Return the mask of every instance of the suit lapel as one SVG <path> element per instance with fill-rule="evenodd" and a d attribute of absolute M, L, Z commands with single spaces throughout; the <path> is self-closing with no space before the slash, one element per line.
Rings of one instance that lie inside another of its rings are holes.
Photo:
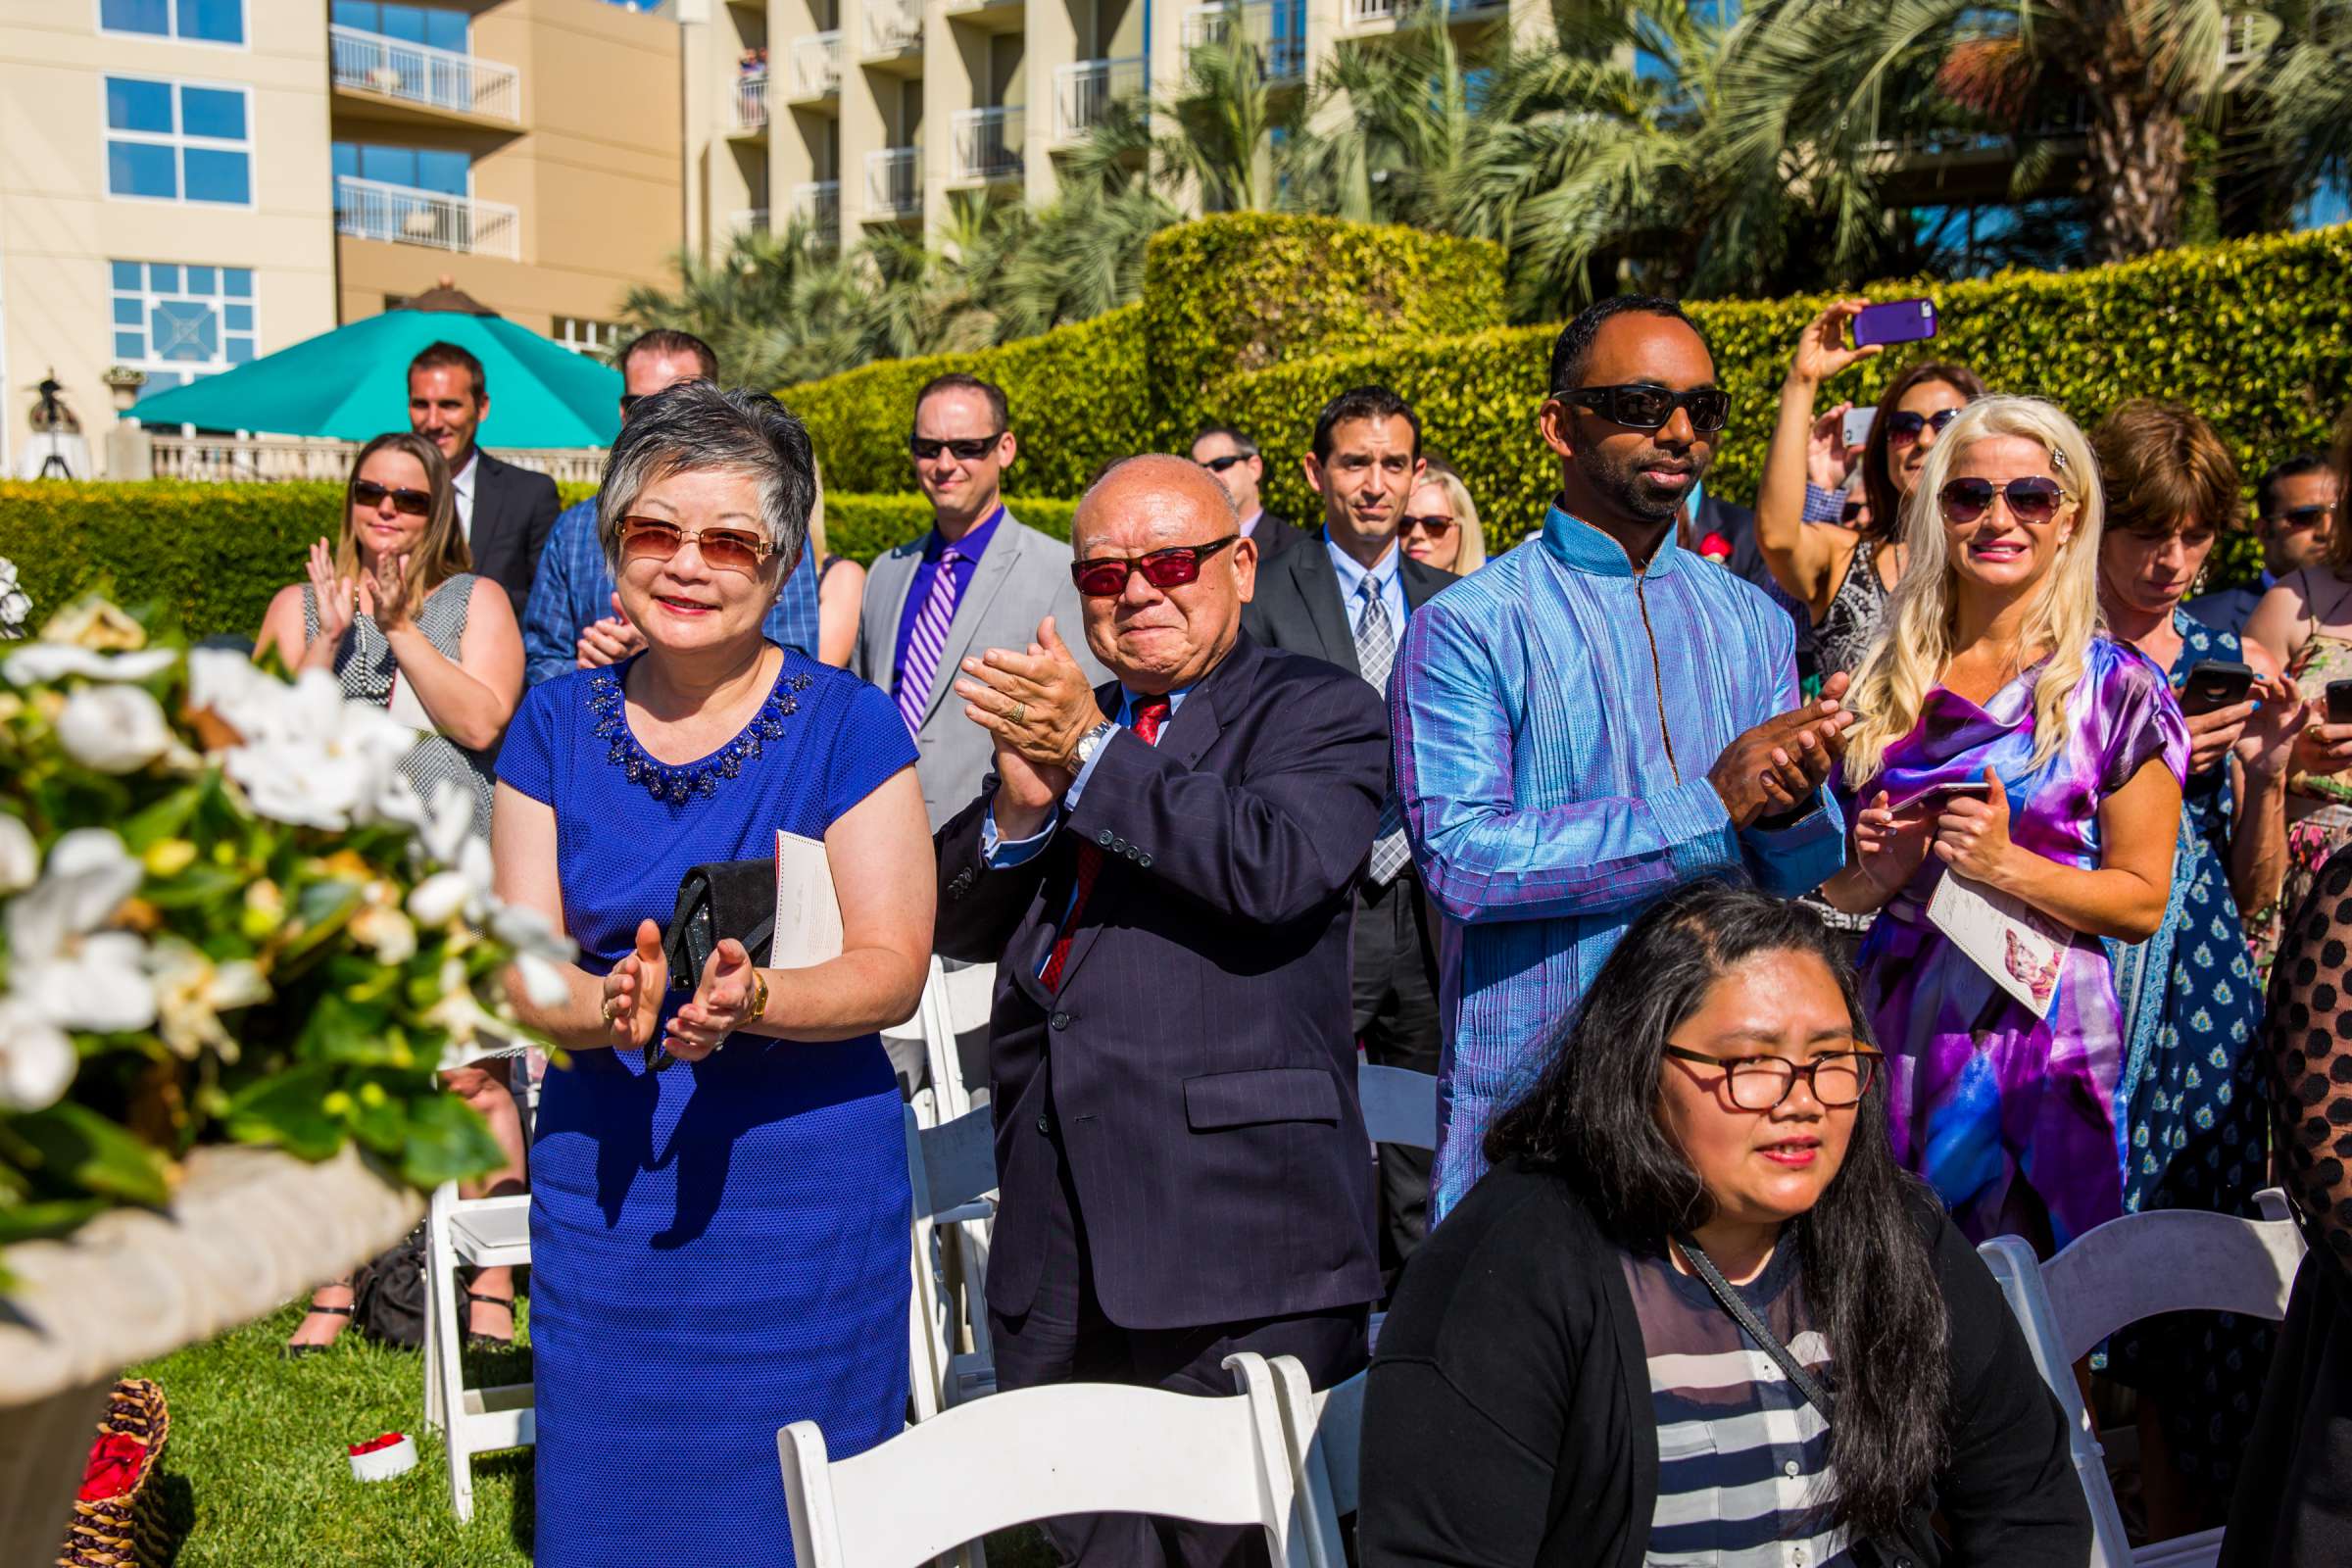
<path fill-rule="evenodd" d="M 1289 552 L 1284 557 L 1323 649 L 1323 659 L 1360 675 L 1353 635 L 1348 622 L 1337 572 L 1320 538 L 1299 541 L 1302 547 Z"/>
<path fill-rule="evenodd" d="M 861 636 L 868 638 L 873 645 L 868 656 L 869 678 L 887 693 L 892 692 L 896 677 L 897 633 L 903 622 L 914 576 L 921 560 L 922 542 L 918 540 L 878 559 L 873 571 L 883 590 L 876 599 L 893 607 L 887 618 L 868 616 L 861 623 Z"/>
<path fill-rule="evenodd" d="M 970 649 L 991 604 L 1017 564 L 1021 541 L 1009 512 L 1000 521 L 990 543 L 977 565 L 966 592 L 958 600 L 942 652 L 940 664 L 923 713 L 927 725 L 950 692 L 961 662 Z"/>

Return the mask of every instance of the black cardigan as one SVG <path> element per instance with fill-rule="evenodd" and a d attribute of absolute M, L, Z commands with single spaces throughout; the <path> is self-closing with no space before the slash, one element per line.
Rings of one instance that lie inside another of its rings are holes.
<path fill-rule="evenodd" d="M 1654 1512 L 1659 1462 L 1643 1342 L 1616 1250 L 1576 1196 L 1554 1176 L 1512 1164 L 1493 1170 L 1421 1247 L 1402 1276 L 1368 1377 L 1362 1443 L 1359 1542 L 1364 1568 L 1442 1563 L 1450 1568 L 1641 1568 Z M 2088 1513 L 2070 1462 L 2065 1424 L 1991 1276 L 1932 1197 L 1914 1195 L 1951 1322 L 1952 1456 L 1935 1486 L 1948 1546 L 1928 1530 L 1926 1500 L 1887 1564 L 2082 1568 L 2092 1544 Z"/>

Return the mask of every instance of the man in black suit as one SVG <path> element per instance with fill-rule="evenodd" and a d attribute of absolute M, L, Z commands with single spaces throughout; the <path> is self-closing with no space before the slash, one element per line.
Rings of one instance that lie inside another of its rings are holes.
<path fill-rule="evenodd" d="M 523 616 L 542 551 L 561 507 L 552 477 L 499 461 L 477 447 L 474 438 L 491 406 L 480 360 L 463 346 L 443 341 L 429 344 L 413 359 L 408 369 L 409 413 L 413 431 L 433 441 L 451 466 L 460 524 L 467 536 L 475 571 L 499 583 L 510 594 L 518 623 Z"/>
<path fill-rule="evenodd" d="M 1417 415 L 1386 387 L 1365 387 L 1341 394 L 1322 410 L 1301 470 L 1324 504 L 1323 529 L 1282 560 L 1261 567 L 1256 591 L 1243 613 L 1247 634 L 1268 647 L 1307 654 L 1359 674 L 1386 702 L 1389 667 L 1408 614 L 1457 578 L 1405 557 L 1397 542 L 1400 519 L 1424 467 Z M 1351 1025 L 1372 1062 L 1436 1074 L 1441 1048 L 1435 926 L 1422 895 L 1391 795 L 1356 897 Z M 1426 1232 L 1431 1156 L 1427 1151 L 1385 1145 L 1380 1148 L 1383 1282 L 1388 1285 Z"/>
<path fill-rule="evenodd" d="M 1265 465 L 1256 443 L 1231 425 L 1215 424 L 1203 427 L 1195 438 L 1192 449 L 1193 461 L 1213 474 L 1232 499 L 1241 518 L 1241 533 L 1254 544 L 1261 567 L 1288 554 L 1304 536 L 1283 516 L 1264 511 L 1260 494 Z"/>
<path fill-rule="evenodd" d="M 1371 1171 L 1348 1027 L 1352 887 L 1377 824 L 1388 769 L 1387 715 L 1364 681 L 1319 661 L 1261 648 L 1240 630 L 1257 561 L 1226 492 L 1189 461 L 1156 455 L 1118 463 L 1087 492 L 1072 527 L 1087 644 L 1116 678 L 1093 690 L 1049 617 L 1028 653 L 995 648 L 968 663 L 955 690 L 994 741 L 994 769 L 979 798 L 939 830 L 939 952 L 1000 965 L 990 1034 L 1000 1198 L 987 1290 L 1000 1389 L 1104 1380 L 1218 1396 L 1234 1391 L 1221 1360 L 1239 1349 L 1298 1356 L 1318 1388 L 1364 1366 L 1367 1304 L 1378 1293 Z M 1112 1565 L 1263 1561 L 1263 1534 L 1102 1515 L 1048 1523 L 1064 1560 Z"/>

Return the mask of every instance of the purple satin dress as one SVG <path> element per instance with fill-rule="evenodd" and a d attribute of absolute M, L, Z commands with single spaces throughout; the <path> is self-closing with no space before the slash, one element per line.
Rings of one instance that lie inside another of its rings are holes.
<path fill-rule="evenodd" d="M 2097 939 L 2080 935 L 2066 955 L 2047 1015 L 2038 1018 L 2000 988 L 1925 918 L 1942 864 L 1934 856 L 1877 920 L 1859 957 L 1865 1006 L 1888 1062 L 1893 1144 L 1898 1159 L 1930 1180 L 1973 1242 L 2007 1232 L 2034 1236 L 2039 1209 L 2057 1246 L 2121 1213 L 2123 1160 L 2113 1109 L 2123 1054 L 2120 1010 L 2107 956 Z M 2038 770 L 2032 765 L 2037 664 L 1980 707 L 1940 687 L 1930 694 L 1917 726 L 1886 752 L 1884 771 L 1857 796 L 1841 778 L 1838 788 L 1849 819 L 1883 789 L 1897 806 L 1935 784 L 1980 779 L 1995 766 L 2009 799 L 2013 842 L 2062 864 L 2088 869 L 2100 864 L 2099 805 L 2154 758 L 2182 779 L 2190 748 L 2183 718 L 2162 670 L 2133 649 L 2097 637 L 2068 707 L 2074 734 Z"/>

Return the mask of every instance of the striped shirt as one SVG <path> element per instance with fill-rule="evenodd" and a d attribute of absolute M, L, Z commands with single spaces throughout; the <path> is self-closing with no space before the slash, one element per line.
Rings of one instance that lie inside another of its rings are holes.
<path fill-rule="evenodd" d="M 1814 888 L 1843 862 L 1843 821 L 1825 792 L 1812 814 L 1781 830 L 1736 829 L 1706 774 L 1733 739 L 1799 702 L 1790 616 L 1754 586 L 1680 548 L 1671 528 L 1640 573 L 1614 539 L 1553 508 L 1540 539 L 1506 554 L 1421 606 L 1405 624 L 1391 682 L 1396 779 L 1422 882 L 1442 911 L 1440 1137 L 1431 1200 L 1432 1224 L 1459 1201 L 1486 1167 L 1479 1151 L 1493 1118 L 1534 1082 L 1602 961 L 1641 911 L 1681 882 L 1744 870 L 1768 890 L 1788 897 Z"/>
<path fill-rule="evenodd" d="M 1828 1423 L 1695 1277 L 1683 1274 L 1665 1256 L 1625 1252 L 1621 1261 L 1643 1340 L 1658 1437 L 1659 1480 L 1644 1562 L 1659 1568 L 1842 1568 L 1849 1563 L 1849 1530 L 1834 1522 L 1835 1473 L 1830 1461 Z M 1781 1248 L 1754 1283 L 1737 1289 L 1796 1359 L 1825 1383 L 1830 1348 L 1810 1322 L 1792 1246 Z"/>

